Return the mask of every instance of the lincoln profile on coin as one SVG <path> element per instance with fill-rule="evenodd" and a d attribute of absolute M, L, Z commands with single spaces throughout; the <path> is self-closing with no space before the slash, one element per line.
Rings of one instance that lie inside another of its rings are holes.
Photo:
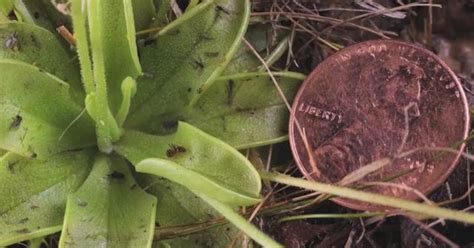
<path fill-rule="evenodd" d="M 390 57 L 383 66 L 378 61 L 364 67 L 357 76 L 358 80 L 353 97 L 357 100 L 354 107 L 355 112 L 340 131 L 314 150 L 313 155 L 321 171 L 333 182 L 337 182 L 346 174 L 371 162 L 376 158 L 389 155 L 398 151 L 398 147 L 392 146 L 394 140 L 401 141 L 405 132 L 405 118 L 408 117 L 410 122 L 415 121 L 421 114 L 419 108 L 421 81 L 425 76 L 423 70 L 414 63 L 404 60 L 399 57 Z M 366 89 L 373 89 L 372 92 Z M 368 115 L 364 113 L 373 113 Z"/>

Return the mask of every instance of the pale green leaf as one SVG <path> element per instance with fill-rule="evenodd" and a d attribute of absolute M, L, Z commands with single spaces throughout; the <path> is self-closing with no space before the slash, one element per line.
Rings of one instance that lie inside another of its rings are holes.
<path fill-rule="evenodd" d="M 169 227 L 194 224 L 195 223 L 201 223 L 220 216 L 214 209 L 186 188 L 180 185 L 160 177 L 144 174 L 138 175 L 139 181 L 143 187 L 146 187 L 148 192 L 156 196 L 159 200 L 156 213 L 157 223 L 162 227 Z M 219 225 L 204 231 L 169 240 L 162 241 L 156 244 L 155 247 L 185 247 L 207 248 L 214 247 L 218 248 L 228 246 L 234 238 L 238 235 L 239 231 L 231 225 Z"/>
<path fill-rule="evenodd" d="M 155 224 L 156 198 L 146 193 L 138 186 L 133 178 L 129 168 L 123 158 L 99 156 L 94 164 L 92 172 L 79 190 L 68 198 L 64 225 L 59 247 L 109 247 L 113 248 L 128 247 L 151 247 Z"/>
<path fill-rule="evenodd" d="M 44 236 L 60 231 L 63 219 L 68 194 L 78 188 L 86 177 L 94 160 L 90 152 L 80 151 L 75 152 L 65 152 L 43 160 L 24 158 L 10 153 L 0 158 L 0 176 L 2 184 L 0 188 L 0 198 L 2 202 L 0 206 L 0 246 L 13 244 L 21 241 Z"/>
<path fill-rule="evenodd" d="M 166 178 L 185 187 L 194 191 L 197 191 L 206 196 L 224 203 L 234 205 L 242 205 L 244 206 L 253 205 L 259 202 L 260 198 L 251 197 L 241 194 L 240 193 L 229 189 L 198 173 L 186 168 L 167 159 L 148 158 L 135 165 L 138 172 L 152 174 Z"/>
<path fill-rule="evenodd" d="M 172 162 L 168 160 L 154 158 L 150 158 L 142 161 L 136 165 L 136 170 L 139 172 L 153 174 L 157 176 L 161 176 L 186 187 L 214 208 L 233 224 L 260 244 L 265 247 L 281 247 L 281 246 L 251 224 L 244 218 L 235 212 L 232 206 L 239 205 L 251 205 L 257 203 L 259 199 L 249 199 L 245 196 L 239 195 L 234 192 L 227 190 L 201 175 Z"/>
<path fill-rule="evenodd" d="M 139 172 L 153 174 L 157 176 L 161 176 L 174 182 L 184 186 L 205 201 L 241 230 L 263 246 L 266 247 L 282 247 L 251 224 L 244 218 L 235 212 L 231 206 L 240 204 L 241 205 L 248 205 L 257 203 L 257 201 L 248 199 L 220 187 L 210 180 L 203 176 L 168 160 L 154 158 L 150 158 L 142 161 L 136 165 L 136 170 Z"/>
<path fill-rule="evenodd" d="M 240 215 L 233 209 L 227 205 L 215 199 L 213 199 L 204 194 L 198 190 L 193 191 L 201 198 L 210 205 L 217 211 L 220 213 L 228 220 L 237 227 L 243 232 L 263 247 L 282 248 L 284 247 L 252 224 L 245 218 Z"/>
<path fill-rule="evenodd" d="M 126 126 L 143 131 L 157 133 L 155 129 L 160 123 L 160 115 L 167 113 L 178 113 L 200 97 L 225 68 L 237 50 L 247 26 L 251 6 L 247 0 L 220 0 L 210 1 L 203 1 L 203 2 L 178 18 L 159 32 L 154 43 L 140 49 L 141 58 L 144 74 L 137 82 L 138 87 L 137 94 L 134 99 Z"/>
<path fill-rule="evenodd" d="M 172 134 L 164 136 L 155 136 L 135 131 L 126 131 L 123 137 L 116 145 L 115 150 L 136 165 L 141 161 L 148 158 L 155 158 L 168 159 L 185 168 L 198 173 L 224 188 L 252 198 L 258 198 L 261 187 L 261 182 L 257 172 L 250 162 L 236 150 L 225 143 L 215 138 L 184 122 L 180 122 L 177 131 Z M 231 196 L 227 196 L 231 200 Z"/>
<path fill-rule="evenodd" d="M 57 78 L 33 66 L 20 62 L 9 60 L 0 60 L 0 148 L 9 151 L 25 156 L 45 158 L 49 155 L 63 151 L 87 147 L 95 144 L 95 138 L 92 120 L 84 113 L 83 108 L 75 104 L 71 99 L 68 85 Z"/>
<path fill-rule="evenodd" d="M 16 22 L 8 22 L 4 23 L 0 23 L 0 39 L 3 44 L 0 49 L 0 59 L 12 59 L 24 62 L 35 66 L 43 70 L 52 74 L 66 82 L 71 86 L 71 93 L 75 101 L 82 105 L 84 97 L 77 60 L 68 49 L 62 44 L 58 40 L 52 33 L 47 30 L 40 27 L 29 24 Z"/>
<path fill-rule="evenodd" d="M 141 73 L 141 69 L 137 51 L 135 35 L 134 18 L 131 0 L 106 0 L 96 1 L 88 0 L 88 19 L 89 33 L 91 42 L 92 54 L 95 75 L 105 73 L 105 79 L 110 106 L 114 114 L 117 110 L 121 101 L 121 83 L 127 77 L 137 78 Z M 95 78 L 96 82 L 101 81 Z"/>
<path fill-rule="evenodd" d="M 267 73 L 261 72 L 231 75 L 219 78 L 190 111 L 181 118 L 186 121 L 239 149 L 264 145 L 287 139 L 287 133 L 289 112 L 270 77 Z M 289 72 L 279 72 L 274 74 L 282 91 L 287 99 L 291 102 L 305 76 L 301 74 Z"/>

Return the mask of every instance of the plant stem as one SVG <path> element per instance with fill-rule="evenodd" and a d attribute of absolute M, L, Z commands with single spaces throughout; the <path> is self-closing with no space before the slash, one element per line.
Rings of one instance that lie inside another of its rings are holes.
<path fill-rule="evenodd" d="M 448 219 L 466 223 L 474 224 L 474 214 L 462 212 L 416 202 L 378 194 L 366 192 L 349 188 L 311 181 L 305 180 L 300 178 L 296 178 L 277 173 L 260 172 L 262 179 L 289 185 L 321 192 L 334 195 L 341 197 L 362 201 L 366 202 L 410 211 L 411 212 L 434 217 Z"/>
<path fill-rule="evenodd" d="M 358 218 L 371 217 L 380 215 L 384 215 L 384 213 L 382 212 L 371 212 L 367 213 L 355 213 L 337 214 L 331 213 L 333 214 L 313 214 L 301 215 L 285 217 L 280 219 L 279 222 L 294 221 L 294 220 L 315 219 L 325 219 L 330 218 L 345 219 Z"/>
<path fill-rule="evenodd" d="M 112 114 L 109 106 L 105 68 L 105 64 L 102 43 L 103 45 L 102 30 L 101 25 L 102 25 L 99 14 L 99 2 L 95 1 L 89 0 L 88 12 L 90 37 L 92 54 L 94 82 L 96 82 L 95 93 L 95 104 L 90 107 L 95 108 L 98 144 L 101 151 L 109 154 L 112 150 L 112 143 L 120 138 L 121 133 L 117 123 Z"/>
<path fill-rule="evenodd" d="M 197 195 L 211 206 L 218 212 L 221 214 L 233 224 L 250 237 L 262 246 L 265 247 L 269 247 L 274 248 L 283 247 L 282 245 L 275 241 L 253 225 L 240 215 L 235 212 L 231 207 L 220 202 L 193 191 Z"/>

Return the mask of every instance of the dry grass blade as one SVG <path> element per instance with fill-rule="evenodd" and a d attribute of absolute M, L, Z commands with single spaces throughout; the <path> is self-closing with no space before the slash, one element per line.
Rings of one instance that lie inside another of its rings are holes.
<path fill-rule="evenodd" d="M 413 3 L 410 3 L 392 8 L 384 9 L 359 15 L 345 20 L 342 23 L 336 24 L 324 29 L 321 33 L 326 33 L 326 32 L 342 25 L 346 23 L 362 19 L 368 17 L 381 15 L 396 11 L 399 11 L 412 8 L 419 7 L 436 7 L 441 8 L 442 6 L 438 4 Z"/>
<path fill-rule="evenodd" d="M 467 213 L 439 207 L 393 197 L 373 193 L 369 193 L 364 191 L 338 186 L 328 184 L 309 181 L 303 179 L 291 177 L 277 173 L 260 173 L 262 178 L 271 181 L 291 185 L 297 187 L 304 188 L 337 196 L 350 199 L 366 202 L 373 204 L 385 206 L 403 210 L 418 214 L 434 217 L 448 219 L 466 223 L 470 223 L 474 224 L 474 213 Z"/>
<path fill-rule="evenodd" d="M 412 218 L 410 218 L 411 220 L 412 221 L 418 225 L 421 228 L 430 234 L 434 237 L 448 245 L 449 247 L 453 248 L 457 248 L 461 247 L 446 237 L 429 226 L 423 223 L 422 222 Z"/>
<path fill-rule="evenodd" d="M 388 158 L 384 158 L 372 162 L 358 169 L 353 171 L 340 180 L 337 184 L 342 186 L 346 186 L 359 181 L 366 177 L 368 175 L 377 171 L 381 169 L 392 162 L 392 159 Z"/>

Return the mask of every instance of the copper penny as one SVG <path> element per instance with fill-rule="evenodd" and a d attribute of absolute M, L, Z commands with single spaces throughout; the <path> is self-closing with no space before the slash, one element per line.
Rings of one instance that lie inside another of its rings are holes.
<path fill-rule="evenodd" d="M 388 40 L 375 40 L 357 44 L 344 49 L 323 61 L 308 77 L 301 87 L 295 99 L 290 120 L 290 141 L 294 157 L 301 171 L 308 179 L 330 183 L 337 183 L 352 172 L 372 162 L 387 158 L 392 159 L 391 163 L 368 175 L 351 186 L 357 186 L 369 191 L 407 199 L 418 199 L 415 190 L 424 194 L 428 194 L 443 182 L 455 168 L 465 145 L 458 145 L 468 136 L 469 120 L 469 112 L 465 94 L 455 74 L 436 55 L 425 49 L 404 42 Z M 333 198 L 336 202 L 347 207 L 363 210 L 383 209 L 384 207 L 342 198 Z M 442 153 L 431 148 L 455 147 L 458 152 Z M 408 156 L 400 157 L 404 152 L 418 150 Z M 397 187 L 392 184 L 402 185 Z"/>

